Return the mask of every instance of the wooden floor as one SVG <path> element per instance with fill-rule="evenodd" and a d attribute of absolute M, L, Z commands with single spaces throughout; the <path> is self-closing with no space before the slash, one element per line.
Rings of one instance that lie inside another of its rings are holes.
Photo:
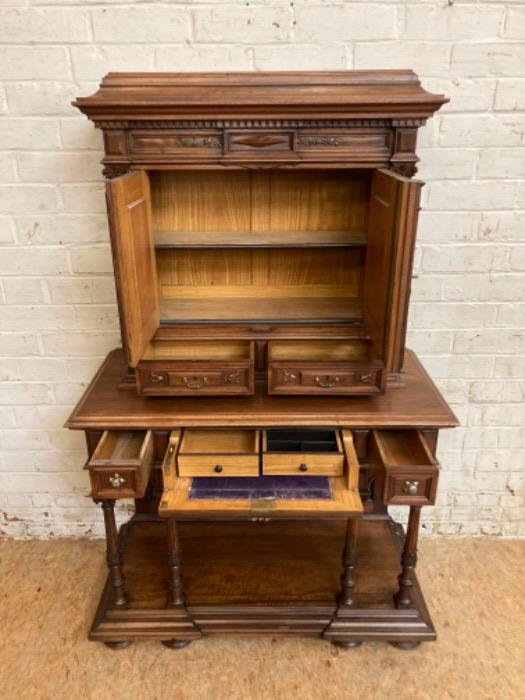
<path fill-rule="evenodd" d="M 85 640 L 105 576 L 103 544 L 100 540 L 0 541 L 0 697 L 4 700 L 82 698 L 104 699 L 259 700 L 375 698 L 402 699 L 514 700 L 525 695 L 525 542 L 482 540 L 423 539 L 418 573 L 438 634 L 438 642 L 422 644 L 415 652 L 399 651 L 385 644 L 369 643 L 350 651 L 339 650 L 326 642 L 311 639 L 263 640 L 212 638 L 195 642 L 182 651 L 169 650 L 157 642 L 139 642 L 120 652 Z"/>

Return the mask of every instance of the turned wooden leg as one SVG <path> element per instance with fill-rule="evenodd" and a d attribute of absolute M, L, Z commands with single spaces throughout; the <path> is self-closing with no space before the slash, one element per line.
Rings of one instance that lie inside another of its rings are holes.
<path fill-rule="evenodd" d="M 184 600 L 182 588 L 181 565 L 180 545 L 177 526 L 176 522 L 174 518 L 167 519 L 167 544 L 169 572 L 168 591 L 168 607 L 178 607 L 184 605 Z"/>
<path fill-rule="evenodd" d="M 104 500 L 102 503 L 104 518 L 106 537 L 106 556 L 112 590 L 112 601 L 113 607 L 121 608 L 126 606 L 127 602 L 124 589 L 124 578 L 122 574 L 117 531 L 114 512 L 115 500 Z"/>
<path fill-rule="evenodd" d="M 357 562 L 358 521 L 354 519 L 349 519 L 347 525 L 347 529 L 343 562 L 344 571 L 342 577 L 342 592 L 340 598 L 340 605 L 351 606 L 354 601 L 355 577 Z"/>
<path fill-rule="evenodd" d="M 402 570 L 399 576 L 399 589 L 395 599 L 397 609 L 409 607 L 413 604 L 412 595 L 412 588 L 414 584 L 415 572 L 417 560 L 417 552 L 419 525 L 421 506 L 411 506 L 405 540 L 401 560 Z"/>

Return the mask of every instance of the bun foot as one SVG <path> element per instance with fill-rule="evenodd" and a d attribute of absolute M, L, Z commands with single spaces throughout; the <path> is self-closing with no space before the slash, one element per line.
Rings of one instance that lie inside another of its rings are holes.
<path fill-rule="evenodd" d="M 404 650 L 412 650 L 418 647 L 421 643 L 422 642 L 389 642 L 391 645 L 399 649 Z"/>
<path fill-rule="evenodd" d="M 186 647 L 192 642 L 187 640 L 179 640 L 174 639 L 170 640 L 162 640 L 162 644 L 168 648 L 173 649 L 181 649 Z"/>
<path fill-rule="evenodd" d="M 362 641 L 353 640 L 351 641 L 338 641 L 332 642 L 335 646 L 346 649 L 352 649 L 361 646 L 362 642 Z"/>
<path fill-rule="evenodd" d="M 128 648 L 132 643 L 131 641 L 127 640 L 122 640 L 124 641 L 108 642 L 104 642 L 105 645 L 109 648 L 114 650 L 118 650 Z"/>

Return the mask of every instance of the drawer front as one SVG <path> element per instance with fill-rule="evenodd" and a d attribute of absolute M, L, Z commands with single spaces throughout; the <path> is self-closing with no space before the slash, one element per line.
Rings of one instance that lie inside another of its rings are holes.
<path fill-rule="evenodd" d="M 89 469 L 93 497 L 107 499 L 131 498 L 137 496 L 137 476 L 136 469 L 117 468 L 93 467 Z"/>
<path fill-rule="evenodd" d="M 261 156 L 295 156 L 294 131 L 290 130 L 262 131 L 246 131 L 229 131 L 225 132 L 225 156 L 236 157 L 247 157 L 251 158 Z"/>
<path fill-rule="evenodd" d="M 438 481 L 438 470 L 434 469 L 429 473 L 412 473 L 408 472 L 403 475 L 398 475 L 394 476 L 387 474 L 384 490 L 384 503 L 394 505 L 434 505 Z"/>
<path fill-rule="evenodd" d="M 270 370 L 270 393 L 324 394 L 370 394 L 379 392 L 380 370 L 367 368 L 349 370 L 331 366 L 322 365 L 306 368 L 292 365 L 285 367 L 272 366 Z"/>
<path fill-rule="evenodd" d="M 139 498 L 144 495 L 150 476 L 154 460 L 154 443 L 152 431 L 105 431 L 99 441 L 87 465 L 90 475 L 93 498 Z"/>
<path fill-rule="evenodd" d="M 326 454 L 322 455 L 313 453 L 303 453 L 273 454 L 263 454 L 262 461 L 262 470 L 264 475 L 290 475 L 313 476 L 339 476 L 343 475 L 344 458 L 342 454 Z"/>
<path fill-rule="evenodd" d="M 199 131 L 163 130 L 159 131 L 149 130 L 132 130 L 129 135 L 129 151 L 131 156 L 147 158 L 153 156 L 158 160 L 163 158 L 172 160 L 178 156 L 182 159 L 218 157 L 222 155 L 222 133 L 218 131 Z"/>
<path fill-rule="evenodd" d="M 258 455 L 237 455 L 212 454 L 208 455 L 179 455 L 178 460 L 178 474 L 182 477 L 213 477 L 236 476 L 258 476 L 259 470 L 259 459 Z"/>
<path fill-rule="evenodd" d="M 249 369 L 207 369 L 197 370 L 192 368 L 184 369 L 147 368 L 139 364 L 137 371 L 137 380 L 139 392 L 144 395 L 192 395 L 240 394 L 248 395 L 253 393 L 253 372 Z"/>
<path fill-rule="evenodd" d="M 387 160 L 391 153 L 391 130 L 381 129 L 330 130 L 329 133 L 318 130 L 301 130 L 297 138 L 297 151 L 309 157 L 338 156 L 352 157 L 370 161 Z"/>

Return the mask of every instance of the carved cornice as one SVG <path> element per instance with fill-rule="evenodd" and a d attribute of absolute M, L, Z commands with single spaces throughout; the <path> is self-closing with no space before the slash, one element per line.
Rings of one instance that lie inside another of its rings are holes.
<path fill-rule="evenodd" d="M 419 127 L 425 125 L 427 119 L 392 119 L 391 123 L 393 127 Z"/>
<path fill-rule="evenodd" d="M 317 127 L 326 128 L 349 127 L 389 127 L 394 125 L 394 121 L 389 119 L 351 119 L 279 120 L 271 119 L 249 120 L 136 120 L 129 119 L 117 121 L 101 120 L 95 120 L 96 126 L 103 129 L 214 129 L 247 128 L 262 128 L 301 127 L 306 128 Z M 420 121 L 424 124 L 424 120 L 403 120 L 403 126 L 418 126 Z M 396 121 L 396 126 L 400 125 Z"/>

